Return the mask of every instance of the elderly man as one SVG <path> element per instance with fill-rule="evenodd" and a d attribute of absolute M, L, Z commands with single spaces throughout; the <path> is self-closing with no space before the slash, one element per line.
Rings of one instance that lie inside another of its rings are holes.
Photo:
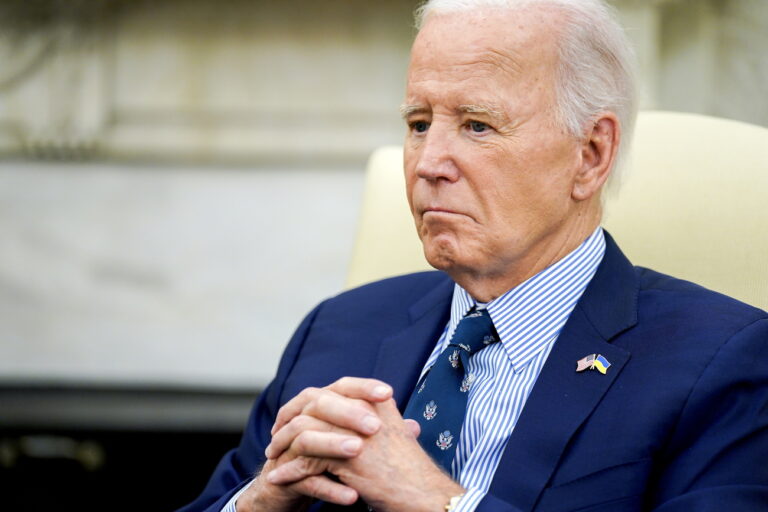
<path fill-rule="evenodd" d="M 225 456 L 201 497 L 184 510 L 286 511 L 351 506 L 386 511 L 620 511 L 768 510 L 768 317 L 766 313 L 685 282 L 632 266 L 601 227 L 601 193 L 628 139 L 634 116 L 634 91 L 625 36 L 600 0 L 431 0 L 419 11 L 419 32 L 413 46 L 403 115 L 408 127 L 405 143 L 405 172 L 409 202 L 428 261 L 439 270 L 377 282 L 326 301 L 307 316 L 288 345 L 275 378 L 256 404 L 239 448 Z"/>

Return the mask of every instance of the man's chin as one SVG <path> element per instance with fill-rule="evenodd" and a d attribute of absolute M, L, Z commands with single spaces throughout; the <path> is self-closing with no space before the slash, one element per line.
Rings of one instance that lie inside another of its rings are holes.
<path fill-rule="evenodd" d="M 457 247 L 449 240 L 435 240 L 424 243 L 424 255 L 429 264 L 438 270 L 448 272 L 457 267 L 459 261 Z"/>

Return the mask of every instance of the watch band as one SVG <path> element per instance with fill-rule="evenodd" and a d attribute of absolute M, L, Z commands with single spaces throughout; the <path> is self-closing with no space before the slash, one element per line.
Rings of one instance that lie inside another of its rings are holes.
<path fill-rule="evenodd" d="M 465 494 L 463 492 L 462 494 L 455 496 L 451 497 L 449 501 L 445 506 L 444 508 L 445 512 L 451 512 L 456 509 L 456 508 L 459 504 L 460 501 Z"/>

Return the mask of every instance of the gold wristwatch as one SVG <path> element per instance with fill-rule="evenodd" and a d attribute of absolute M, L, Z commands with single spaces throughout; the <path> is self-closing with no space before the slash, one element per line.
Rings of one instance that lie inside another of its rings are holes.
<path fill-rule="evenodd" d="M 445 512 L 452 512 L 458 505 L 461 499 L 464 495 L 463 492 L 462 494 L 455 496 L 451 497 L 449 501 L 445 506 L 444 508 Z"/>

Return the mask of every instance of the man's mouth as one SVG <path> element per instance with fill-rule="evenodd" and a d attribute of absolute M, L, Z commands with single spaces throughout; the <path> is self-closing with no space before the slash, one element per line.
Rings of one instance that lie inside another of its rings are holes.
<path fill-rule="evenodd" d="M 474 221 L 474 217 L 463 211 L 454 210 L 449 208 L 439 207 L 428 207 L 423 210 L 422 215 L 422 219 L 428 218 L 433 215 L 436 220 L 445 215 L 447 221 L 450 216 L 457 216 L 464 217 L 470 219 Z"/>
<path fill-rule="evenodd" d="M 427 207 L 429 208 L 425 208 L 423 214 L 432 213 L 458 214 L 462 214 L 463 213 L 457 211 L 446 208 L 438 207 Z"/>

